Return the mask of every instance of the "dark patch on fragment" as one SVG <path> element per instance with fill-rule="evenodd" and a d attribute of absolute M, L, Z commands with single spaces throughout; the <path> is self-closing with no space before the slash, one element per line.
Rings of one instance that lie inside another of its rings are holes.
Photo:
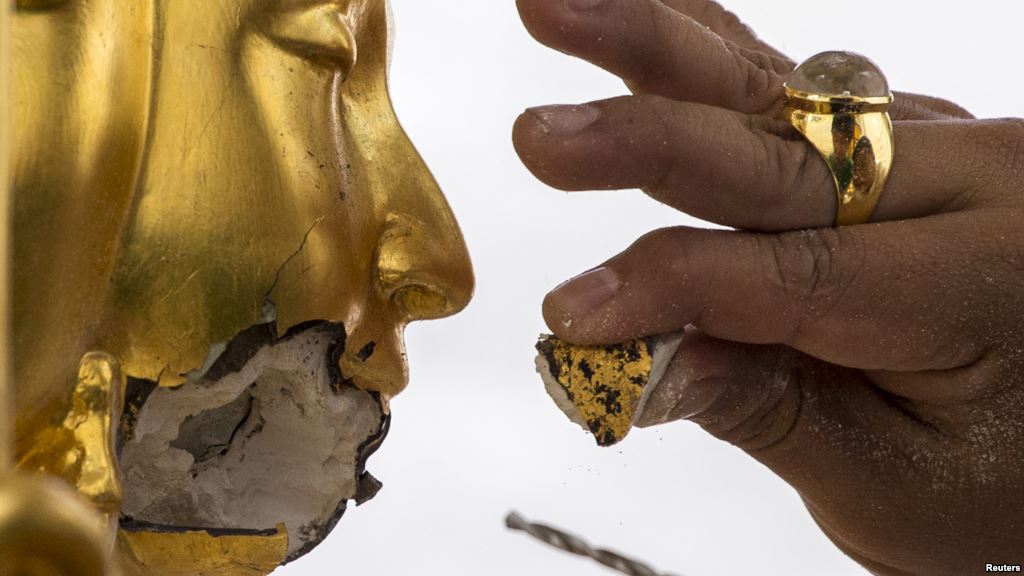
<path fill-rule="evenodd" d="M 295 552 L 289 555 L 282 564 L 282 566 L 287 564 L 309 553 L 325 539 L 333 530 L 343 516 L 347 508 L 347 501 L 342 500 L 339 504 L 330 518 L 325 522 L 320 522 L 314 521 L 300 527 L 298 531 L 299 539 L 304 542 Z"/>
<path fill-rule="evenodd" d="M 276 339 L 276 323 L 265 323 L 252 326 L 240 332 L 229 341 L 224 351 L 202 377 L 206 380 L 218 381 L 230 374 L 240 371 L 256 354 L 262 348 L 273 344 Z"/>
<path fill-rule="evenodd" d="M 149 380 L 127 377 L 127 382 L 124 408 L 120 419 L 116 441 L 116 452 L 119 456 L 124 444 L 133 439 L 140 411 L 152 393 L 158 386 L 156 382 Z"/>
<path fill-rule="evenodd" d="M 594 375 L 593 370 L 589 364 L 586 359 L 581 359 L 578 365 L 579 370 L 588 381 L 592 380 Z"/>
<path fill-rule="evenodd" d="M 612 389 L 607 386 L 602 384 L 594 385 L 595 396 L 599 396 L 601 404 L 604 408 L 607 415 L 617 415 L 622 413 L 623 409 L 622 405 L 620 401 L 621 397 L 621 391 Z"/>
<path fill-rule="evenodd" d="M 365 345 L 356 355 L 359 360 L 364 363 L 371 358 L 375 350 L 376 343 L 375 341 L 371 341 Z"/>
<path fill-rule="evenodd" d="M 194 457 L 193 477 L 196 473 L 196 467 L 212 459 L 226 454 L 239 432 L 248 421 L 253 413 L 255 401 L 250 390 L 249 387 L 230 403 L 201 412 L 193 416 L 188 416 L 179 426 L 177 437 L 170 443 L 170 447 L 185 450 Z"/>

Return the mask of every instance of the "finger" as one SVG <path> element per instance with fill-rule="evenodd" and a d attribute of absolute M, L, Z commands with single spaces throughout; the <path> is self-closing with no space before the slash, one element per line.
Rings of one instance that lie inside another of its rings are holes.
<path fill-rule="evenodd" d="M 837 213 L 837 197 L 834 179 L 822 156 L 785 123 L 703 105 L 677 102 L 660 97 L 638 96 L 613 99 L 581 106 L 549 107 L 529 111 L 520 117 L 513 131 L 514 144 L 525 165 L 541 180 L 556 188 L 572 191 L 640 188 L 657 200 L 702 219 L 726 226 L 754 230 L 785 230 L 833 226 Z M 973 143 L 992 139 L 979 133 L 990 129 L 953 124 L 916 122 L 895 125 L 896 158 L 888 183 L 873 216 L 875 221 L 915 218 L 977 206 L 988 199 L 984 193 L 965 194 L 965 190 L 978 191 L 980 182 L 972 159 L 980 155 Z"/>
<path fill-rule="evenodd" d="M 782 77 L 769 69 L 767 57 L 740 49 L 695 20 L 654 0 L 518 0 L 520 13 L 529 31 L 542 43 L 585 59 L 621 77 L 635 90 L 681 100 L 705 103 L 750 113 L 770 111 L 780 105 L 782 93 Z"/>
<path fill-rule="evenodd" d="M 781 106 L 782 84 L 793 68 L 793 62 L 755 37 L 736 17 L 713 3 L 699 0 L 605 0 L 598 2 L 584 0 L 518 0 L 521 16 L 528 29 L 541 42 L 594 63 L 621 77 L 633 91 L 714 105 L 745 112 L 770 112 Z M 928 120 L 972 117 L 966 111 L 944 100 L 900 93 L 890 112 L 895 119 Z"/>
<path fill-rule="evenodd" d="M 796 65 L 790 58 L 767 43 L 759 39 L 752 29 L 748 26 L 737 16 L 718 3 L 711 0 L 659 0 L 670 8 L 691 18 L 720 36 L 741 48 L 761 53 L 779 61 L 775 66 L 779 66 L 776 70 L 788 72 Z"/>
<path fill-rule="evenodd" d="M 897 371 L 947 370 L 971 365 L 1006 337 L 1006 317 L 1024 317 L 1024 307 L 1010 282 L 981 282 L 975 270 L 1005 270 L 1014 257 L 1004 247 L 1023 240 L 1018 212 L 985 219 L 982 227 L 974 214 L 956 214 L 903 222 L 784 233 L 778 235 L 676 228 L 664 229 L 647 235 L 597 269 L 564 284 L 545 298 L 543 315 L 554 332 L 563 339 L 580 344 L 613 343 L 644 335 L 674 332 L 692 323 L 711 336 L 734 341 L 764 344 L 786 344 L 822 360 L 850 368 Z"/>
<path fill-rule="evenodd" d="M 791 58 L 760 39 L 753 30 L 734 14 L 712 0 L 659 0 L 666 6 L 689 17 L 737 47 L 744 56 L 757 64 L 762 68 L 773 72 L 785 78 L 792 72 L 796 64 Z M 898 92 L 890 113 L 894 119 L 911 120 L 974 119 L 973 115 L 961 107 L 944 99 L 903 92 Z"/>
<path fill-rule="evenodd" d="M 948 464 L 933 457 L 950 443 L 943 431 L 916 420 L 892 403 L 889 396 L 873 387 L 857 372 L 829 366 L 782 347 L 745 345 L 718 340 L 690 330 L 651 396 L 641 420 L 646 426 L 683 419 L 691 420 L 718 438 L 744 450 L 797 489 L 820 523 L 840 523 L 842 536 L 848 546 L 860 550 L 913 550 L 923 520 L 934 516 L 933 511 L 918 508 L 929 503 L 913 491 L 930 486 L 949 473 Z M 892 505 L 907 511 L 898 518 L 891 514 Z M 879 482 L 879 478 L 901 478 L 902 482 Z M 888 522 L 888 530 L 877 530 L 881 521 Z"/>

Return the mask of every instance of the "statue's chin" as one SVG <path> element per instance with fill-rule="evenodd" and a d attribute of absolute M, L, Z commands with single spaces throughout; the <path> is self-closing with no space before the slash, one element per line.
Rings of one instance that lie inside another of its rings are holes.
<path fill-rule="evenodd" d="M 341 325 L 323 322 L 303 325 L 277 340 L 273 325 L 254 326 L 234 339 L 202 375 L 176 389 L 158 388 L 147 382 L 131 381 L 119 445 L 119 458 L 125 479 L 122 529 L 173 532 L 201 530 L 210 534 L 270 536 L 282 525 L 287 533 L 287 561 L 294 560 L 318 545 L 336 525 L 350 499 L 361 503 L 373 497 L 381 485 L 365 471 L 365 462 L 386 436 L 389 418 L 378 395 L 355 388 L 339 373 L 337 361 L 344 346 L 345 332 Z"/>

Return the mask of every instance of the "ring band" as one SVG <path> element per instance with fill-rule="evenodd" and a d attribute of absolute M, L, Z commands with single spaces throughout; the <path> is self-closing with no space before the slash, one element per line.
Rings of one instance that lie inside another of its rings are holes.
<path fill-rule="evenodd" d="M 834 178 L 838 202 L 835 226 L 863 224 L 869 222 L 885 187 L 894 162 L 894 141 L 892 125 L 888 110 L 894 99 L 882 74 L 876 65 L 863 56 L 846 52 L 826 52 L 813 57 L 797 68 L 785 85 L 784 117 L 824 158 Z"/>

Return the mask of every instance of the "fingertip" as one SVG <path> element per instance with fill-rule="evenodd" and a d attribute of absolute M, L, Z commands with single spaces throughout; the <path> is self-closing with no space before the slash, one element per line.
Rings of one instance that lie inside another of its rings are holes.
<path fill-rule="evenodd" d="M 517 153 L 524 162 L 532 161 L 533 157 L 531 153 L 532 144 L 537 138 L 543 134 L 543 126 L 537 115 L 533 113 L 531 109 L 527 109 L 518 116 L 513 124 L 512 135 L 513 146 Z"/>
<path fill-rule="evenodd" d="M 542 305 L 542 313 L 545 323 L 552 334 L 561 339 L 572 342 L 573 340 L 571 328 L 574 320 L 556 305 L 550 292 L 544 299 Z"/>
<path fill-rule="evenodd" d="M 582 56 L 594 49 L 593 40 L 602 38 L 602 32 L 621 10 L 622 2 L 610 2 L 606 0 L 517 0 L 517 6 L 522 20 L 527 30 L 535 39 L 543 44 L 560 51 Z"/>
<path fill-rule="evenodd" d="M 607 145 L 600 130 L 592 130 L 602 116 L 602 108 L 594 104 L 576 105 L 555 105 L 530 108 L 518 117 L 513 127 L 513 145 L 520 158 L 533 175 L 552 187 L 568 191 L 584 190 L 593 188 L 590 175 L 594 172 L 591 161 L 597 155 L 604 155 Z"/>
<path fill-rule="evenodd" d="M 513 147 L 523 164 L 535 178 L 548 184 L 549 166 L 552 156 L 544 147 L 544 141 L 546 134 L 546 130 L 541 119 L 532 109 L 527 109 L 517 118 L 513 126 L 512 137 Z"/>
<path fill-rule="evenodd" d="M 564 11 L 564 1 L 540 0 L 517 0 L 517 7 L 521 18 L 527 30 L 535 39 L 544 44 L 550 45 L 557 36 L 558 28 L 557 23 Z"/>
<path fill-rule="evenodd" d="M 550 165 L 552 161 L 552 153 L 545 148 L 546 130 L 541 119 L 532 109 L 528 109 L 517 118 L 513 126 L 512 137 L 513 147 L 523 164 L 535 178 L 550 185 Z"/>

